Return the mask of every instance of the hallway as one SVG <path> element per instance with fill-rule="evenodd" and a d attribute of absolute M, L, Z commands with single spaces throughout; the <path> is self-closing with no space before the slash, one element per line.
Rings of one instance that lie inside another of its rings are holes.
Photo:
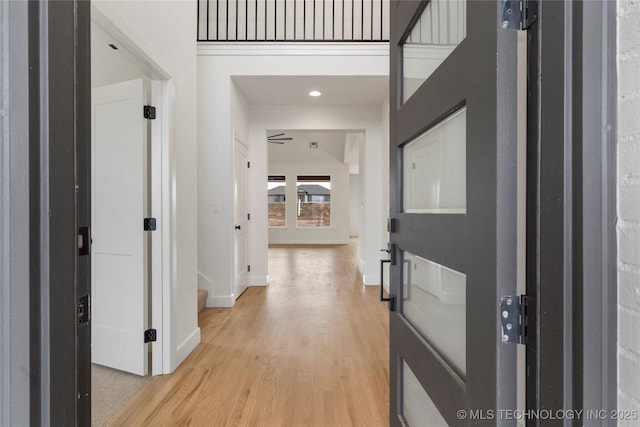
<path fill-rule="evenodd" d="M 199 322 L 202 332 L 202 342 L 173 375 L 154 377 L 111 425 L 272 426 L 388 426 L 388 312 L 385 304 L 378 301 L 379 287 L 364 287 L 357 273 L 357 240 L 352 240 L 350 245 L 320 246 L 298 246 L 276 245 L 269 248 L 270 286 L 248 288 L 232 309 L 208 308 L 200 314 Z"/>

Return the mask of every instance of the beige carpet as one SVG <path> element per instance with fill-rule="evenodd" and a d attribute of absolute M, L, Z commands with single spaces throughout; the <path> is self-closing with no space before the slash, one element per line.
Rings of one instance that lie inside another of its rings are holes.
<path fill-rule="evenodd" d="M 124 407 L 144 386 L 150 380 L 150 376 L 142 377 L 116 370 L 93 364 L 92 367 L 92 427 L 106 427 L 109 423 Z"/>

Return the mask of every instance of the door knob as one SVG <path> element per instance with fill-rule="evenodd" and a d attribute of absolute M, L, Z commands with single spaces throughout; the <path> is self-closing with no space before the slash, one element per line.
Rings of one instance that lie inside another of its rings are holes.
<path fill-rule="evenodd" d="M 235 228 L 235 230 L 240 230 L 241 228 L 241 226 L 240 225 L 236 225 Z"/>

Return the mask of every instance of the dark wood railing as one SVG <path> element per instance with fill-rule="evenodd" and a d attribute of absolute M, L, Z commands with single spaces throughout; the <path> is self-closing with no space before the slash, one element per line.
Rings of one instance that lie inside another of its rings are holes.
<path fill-rule="evenodd" d="M 377 42 L 389 41 L 389 0 L 197 0 L 198 19 L 197 38 L 199 42 L 241 41 L 254 42 Z"/>

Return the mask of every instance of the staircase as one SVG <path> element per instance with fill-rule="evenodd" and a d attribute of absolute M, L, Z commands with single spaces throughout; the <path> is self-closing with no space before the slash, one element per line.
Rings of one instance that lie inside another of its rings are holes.
<path fill-rule="evenodd" d="M 208 295 L 208 291 L 203 289 L 198 289 L 197 297 L 198 299 L 198 313 L 199 313 L 206 307 L 206 303 Z"/>

